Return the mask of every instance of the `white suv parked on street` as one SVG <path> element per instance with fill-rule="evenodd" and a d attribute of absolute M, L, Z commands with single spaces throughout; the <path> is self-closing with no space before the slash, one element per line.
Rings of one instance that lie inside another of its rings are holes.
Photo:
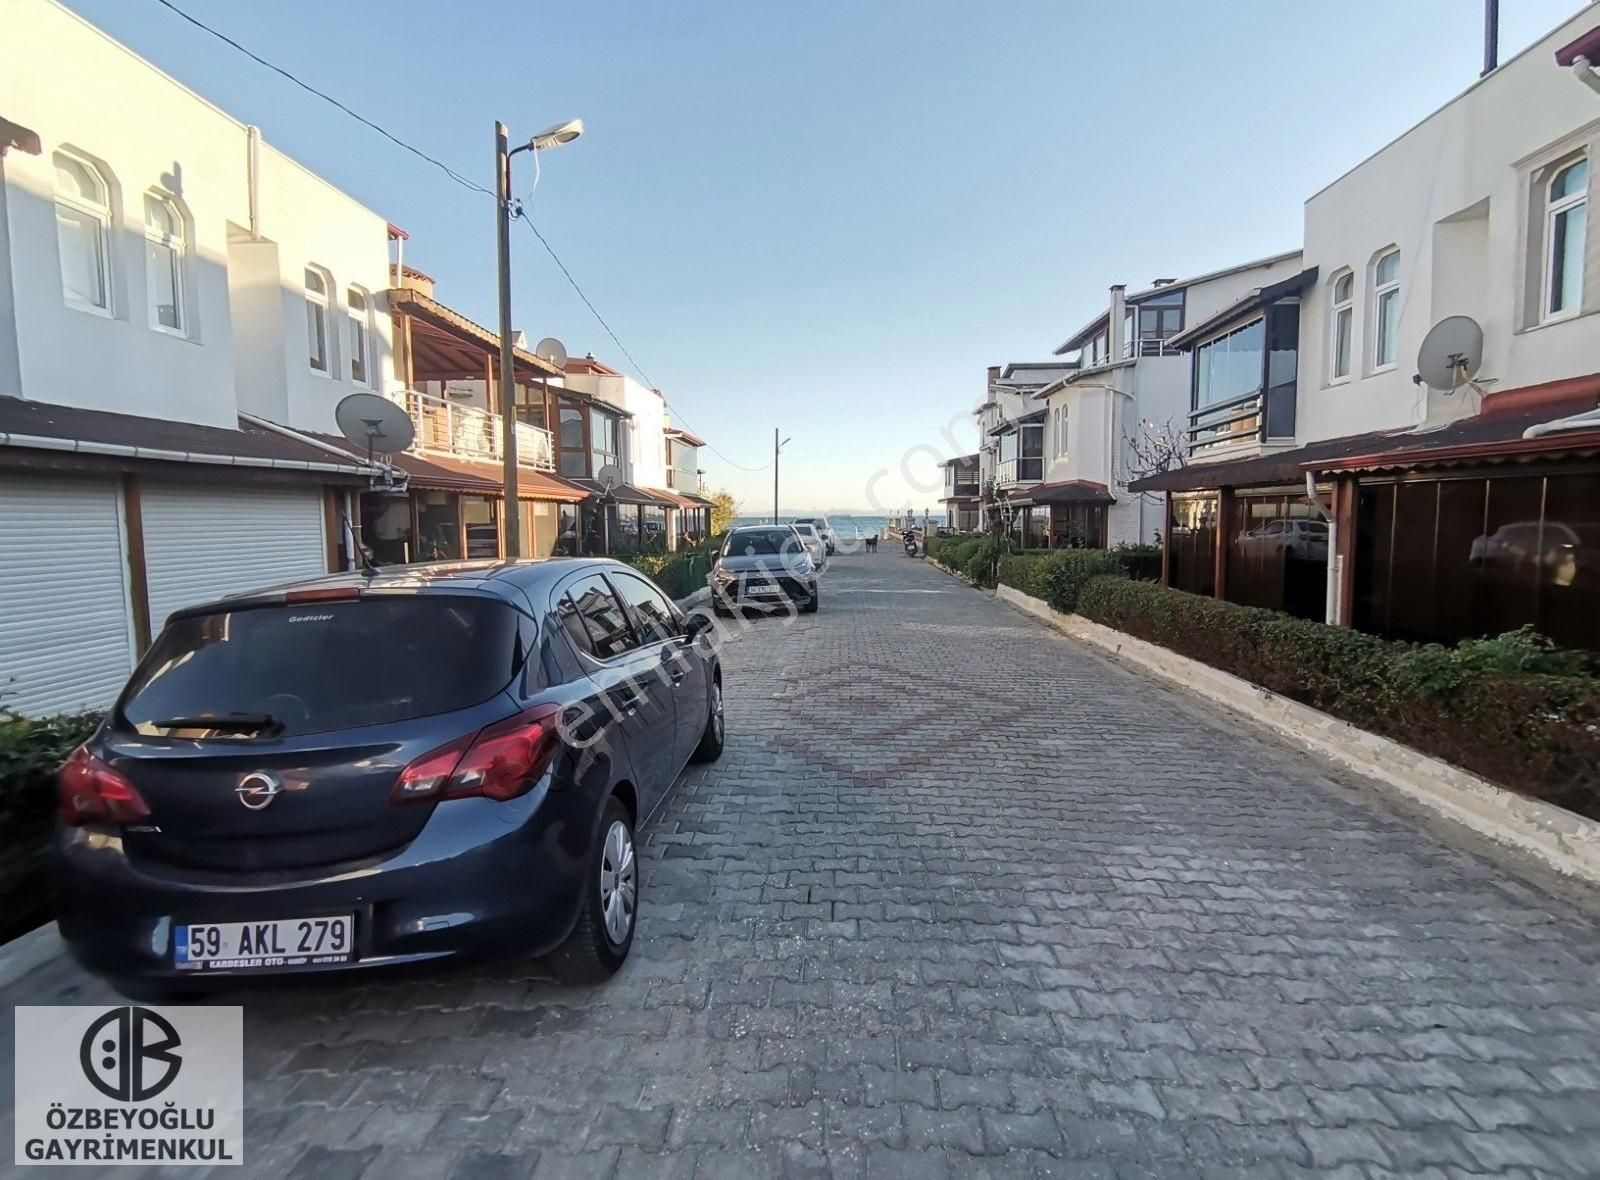
<path fill-rule="evenodd" d="M 828 520 L 825 516 L 796 518 L 792 523 L 797 527 L 808 525 L 812 527 L 817 535 L 823 543 L 826 555 L 832 555 L 836 549 L 836 540 Z"/>

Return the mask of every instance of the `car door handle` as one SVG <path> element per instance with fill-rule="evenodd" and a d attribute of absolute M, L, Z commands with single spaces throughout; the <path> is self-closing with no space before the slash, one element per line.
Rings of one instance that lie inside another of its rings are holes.
<path fill-rule="evenodd" d="M 661 662 L 667 666 L 669 678 L 675 687 L 681 684 L 685 677 L 686 673 L 684 662 L 679 653 L 670 646 L 663 646 Z"/>
<path fill-rule="evenodd" d="M 631 716 L 635 713 L 642 702 L 642 695 L 633 689 L 627 689 L 613 696 L 614 704 L 626 715 Z"/>

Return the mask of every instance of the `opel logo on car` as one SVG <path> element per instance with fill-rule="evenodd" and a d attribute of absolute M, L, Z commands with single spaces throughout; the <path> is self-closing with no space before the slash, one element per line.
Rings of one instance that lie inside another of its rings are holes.
<path fill-rule="evenodd" d="M 266 771 L 257 771 L 245 776 L 237 786 L 236 793 L 243 806 L 251 810 L 261 810 L 269 806 L 284 789 L 284 783 L 276 776 Z"/>

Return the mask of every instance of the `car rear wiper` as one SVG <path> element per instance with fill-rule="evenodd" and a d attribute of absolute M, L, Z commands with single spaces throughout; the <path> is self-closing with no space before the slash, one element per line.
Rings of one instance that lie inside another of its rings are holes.
<path fill-rule="evenodd" d="M 276 734 L 284 729 L 283 723 L 267 713 L 232 713 L 220 716 L 184 716 L 150 721 L 145 724 L 164 730 L 185 730 L 192 729 L 215 730 L 248 730 Z"/>

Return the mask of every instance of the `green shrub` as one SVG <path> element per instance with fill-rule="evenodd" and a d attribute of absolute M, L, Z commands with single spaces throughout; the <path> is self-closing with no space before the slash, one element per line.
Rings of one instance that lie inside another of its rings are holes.
<path fill-rule="evenodd" d="M 710 570 L 711 559 L 706 552 L 686 551 L 675 554 L 639 554 L 626 559 L 630 565 L 651 577 L 669 596 L 676 599 L 686 597 L 706 585 L 706 577 Z"/>
<path fill-rule="evenodd" d="M 1007 537 L 978 539 L 968 555 L 965 545 L 960 552 L 962 564 L 959 568 L 976 585 L 992 588 L 995 584 L 996 567 L 1001 559 L 1017 552 L 1016 543 Z"/>
<path fill-rule="evenodd" d="M 1393 642 L 1368 634 L 1118 577 L 1097 577 L 1081 588 L 1076 609 L 1084 616 L 1231 673 L 1270 690 L 1478 773 L 1514 791 L 1600 820 L 1600 688 L 1591 656 L 1557 649 L 1527 629 L 1490 639 L 1466 641 L 1454 648 Z"/>
<path fill-rule="evenodd" d="M 0 940 L 11 938 L 49 920 L 49 892 L 46 868 L 48 849 L 56 811 L 55 773 L 68 754 L 94 731 L 100 720 L 99 714 L 67 715 L 32 720 L 0 709 L 0 900 Z"/>
<path fill-rule="evenodd" d="M 1071 614 L 1076 610 L 1079 592 L 1091 578 L 1107 575 L 1125 575 L 1125 567 L 1117 555 L 1104 550 L 1082 549 L 1065 549 L 1042 554 L 1036 552 L 1009 559 L 1001 565 L 999 581 L 1047 602 L 1056 610 Z"/>
<path fill-rule="evenodd" d="M 1161 575 L 1162 557 L 1162 547 L 1156 544 L 1121 544 L 1109 550 L 1120 559 L 1129 576 L 1137 580 L 1152 581 L 1159 581 Z"/>

